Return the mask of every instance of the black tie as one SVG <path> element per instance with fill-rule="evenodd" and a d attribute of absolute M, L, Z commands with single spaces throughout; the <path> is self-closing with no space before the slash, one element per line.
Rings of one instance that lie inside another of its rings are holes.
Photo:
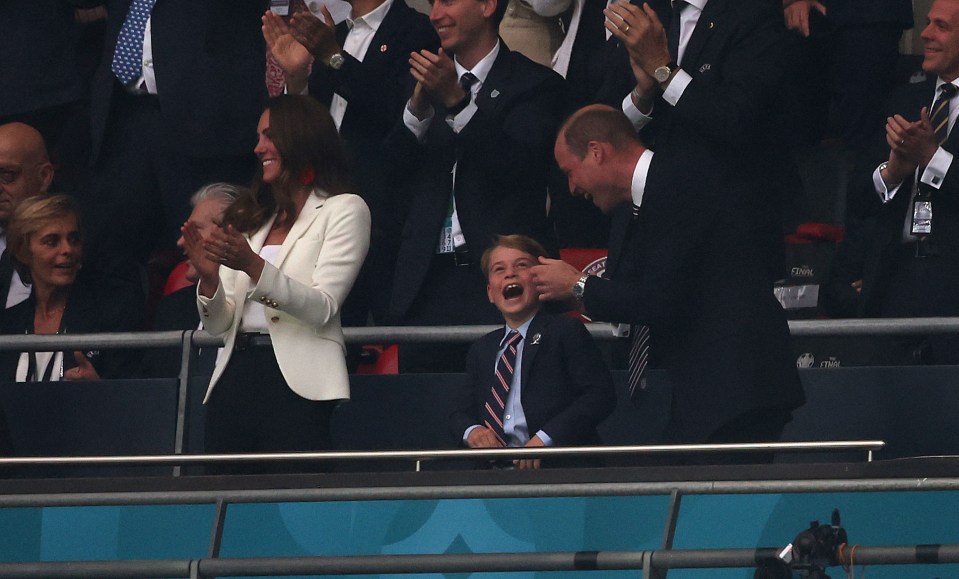
<path fill-rule="evenodd" d="M 464 92 L 469 96 L 471 96 L 471 89 L 472 85 L 476 83 L 478 79 L 475 75 L 470 72 L 466 72 L 459 78 L 459 83 Z"/>
<path fill-rule="evenodd" d="M 930 120 L 934 130 L 937 140 L 937 144 L 942 145 L 947 139 L 949 131 L 950 104 L 950 100 L 956 93 L 957 87 L 950 83 L 946 83 L 940 86 L 940 93 L 933 106 L 930 116 Z"/>
<path fill-rule="evenodd" d="M 679 64 L 679 42 L 681 31 L 681 13 L 689 4 L 684 0 L 674 0 L 672 3 L 672 13 L 667 33 L 668 41 L 668 47 L 671 59 L 674 63 Z"/>

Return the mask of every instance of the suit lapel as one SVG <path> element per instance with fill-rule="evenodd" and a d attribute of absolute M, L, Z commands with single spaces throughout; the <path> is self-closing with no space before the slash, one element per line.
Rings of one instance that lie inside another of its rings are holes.
<path fill-rule="evenodd" d="M 398 34 L 402 34 L 406 28 L 404 24 L 405 16 L 403 9 L 407 7 L 402 0 L 394 0 L 370 42 L 367 52 L 363 61 L 364 65 L 370 65 L 381 66 L 381 63 L 390 63 L 392 55 L 392 40 Z"/>
<path fill-rule="evenodd" d="M 521 374 L 522 393 L 526 393 L 530 384 L 529 377 L 536 356 L 540 347 L 539 343 L 542 337 L 544 331 L 548 325 L 548 317 L 544 314 L 538 313 L 533 319 L 528 327 L 527 334 L 524 339 Z"/>
<path fill-rule="evenodd" d="M 511 81 L 510 50 L 500 38 L 500 48 L 493 65 L 476 98 L 477 106 L 490 111 L 498 111 L 504 99 L 511 96 L 506 88 L 512 86 Z"/>
<path fill-rule="evenodd" d="M 306 202 L 282 244 L 275 264 L 276 268 L 280 268 L 295 242 L 307 231 L 314 221 L 325 203 L 326 199 L 318 196 L 314 190 Z"/>
<path fill-rule="evenodd" d="M 632 209 L 630 204 L 624 204 L 614 211 L 611 221 L 605 277 L 613 279 L 621 258 L 628 228 L 632 217 Z"/>
<path fill-rule="evenodd" d="M 726 4 L 725 0 L 709 0 L 706 5 L 687 44 L 683 57 L 683 66 L 688 66 L 692 63 L 697 66 L 699 62 L 700 54 L 710 38 L 718 26 L 716 21 L 720 18 L 722 13 L 726 8 Z M 688 68 L 684 68 L 688 72 L 692 72 Z"/>

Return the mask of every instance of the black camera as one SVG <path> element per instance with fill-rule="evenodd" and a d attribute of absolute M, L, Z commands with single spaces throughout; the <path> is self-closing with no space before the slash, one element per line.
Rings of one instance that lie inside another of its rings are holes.
<path fill-rule="evenodd" d="M 827 567 L 841 564 L 839 553 L 841 545 L 848 543 L 846 531 L 840 525 L 840 515 L 838 509 L 832 512 L 831 525 L 823 525 L 816 521 L 811 522 L 810 527 L 797 535 L 791 544 L 781 551 L 778 561 L 764 563 L 758 567 L 754 575 L 754 579 L 792 579 L 796 577 L 808 579 L 831 579 L 824 571 Z"/>

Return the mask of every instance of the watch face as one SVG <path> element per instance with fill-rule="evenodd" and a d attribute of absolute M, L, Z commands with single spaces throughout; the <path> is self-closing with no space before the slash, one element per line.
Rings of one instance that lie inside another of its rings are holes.
<path fill-rule="evenodd" d="M 654 77 L 657 82 L 661 83 L 667 81 L 672 71 L 668 66 L 662 66 L 657 68 L 654 72 Z"/>

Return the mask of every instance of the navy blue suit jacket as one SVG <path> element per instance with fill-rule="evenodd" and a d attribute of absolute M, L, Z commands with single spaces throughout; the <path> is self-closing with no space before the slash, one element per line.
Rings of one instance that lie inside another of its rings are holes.
<path fill-rule="evenodd" d="M 526 234 L 550 245 L 546 228 L 546 202 L 548 169 L 552 160 L 553 141 L 561 119 L 564 96 L 563 79 L 558 74 L 509 49 L 501 42 L 500 51 L 475 101 L 478 109 L 464 129 L 456 135 L 445 121 L 446 111 L 438 108 L 423 143 L 419 143 L 401 120 L 388 140 L 397 199 L 403 200 L 405 218 L 396 266 L 390 314 L 400 319 L 407 313 L 426 277 L 449 207 L 452 186 L 451 171 L 456 161 L 456 201 L 457 211 L 470 252 L 477 257 L 491 244 L 495 234 Z"/>
<path fill-rule="evenodd" d="M 359 192 L 370 207 L 376 228 L 393 213 L 386 197 L 388 193 L 383 162 L 383 142 L 401 116 L 409 94 L 409 53 L 426 49 L 436 53 L 440 42 L 427 17 L 411 8 L 402 0 L 395 0 L 373 37 L 362 62 L 347 54 L 343 68 L 337 71 L 318 63 L 314 65 L 309 81 L 309 93 L 329 107 L 335 92 L 347 101 L 348 105 L 340 127 L 340 133 L 351 164 L 352 174 Z M 348 27 L 345 21 L 336 26 L 337 37 L 342 47 L 348 32 Z"/>
<path fill-rule="evenodd" d="M 151 15 L 152 47 L 160 107 L 166 129 L 165 137 L 187 156 L 208 158 L 247 155 L 255 145 L 257 123 L 265 103 L 265 46 L 261 31 L 261 17 L 270 4 L 267 0 L 157 0 Z M 91 116 L 94 161 L 106 134 L 111 102 L 116 81 L 111 69 L 113 55 L 119 33 L 131 0 L 110 0 L 107 7 L 110 17 L 103 58 L 92 87 Z"/>
<path fill-rule="evenodd" d="M 631 203 L 617 208 L 613 217 L 606 273 L 610 279 L 589 278 L 584 296 L 585 311 L 592 319 L 623 323 L 643 323 L 651 328 L 651 354 L 666 371 L 673 389 L 671 422 L 668 431 L 680 442 L 701 442 L 718 429 L 747 412 L 760 409 L 793 409 L 804 402 L 803 393 L 789 346 L 789 333 L 783 309 L 775 299 L 757 247 L 747 234 L 752 224 L 726 202 L 727 192 L 706 177 L 714 167 L 708 158 L 688 154 L 675 159 L 657 151 L 653 159 L 638 220 L 631 220 Z"/>
<path fill-rule="evenodd" d="M 600 442 L 596 426 L 613 411 L 616 398 L 610 373 L 595 343 L 581 322 L 565 316 L 540 312 L 532 320 L 525 338 L 521 372 L 521 400 L 531 438 L 542 429 L 553 441 L 555 446 L 595 445 Z M 451 435 L 461 445 L 463 434 L 470 426 L 483 423 L 485 414 L 484 405 L 493 380 L 497 353 L 504 334 L 503 329 L 497 329 L 473 344 L 467 358 L 467 371 L 471 379 L 469 383 L 458 387 L 454 395 L 454 408 L 449 420 Z"/>
<path fill-rule="evenodd" d="M 902 232 L 907 213 L 911 208 L 912 177 L 903 183 L 893 199 L 885 205 L 881 203 L 873 184 L 872 173 L 879 164 L 889 158 L 889 147 L 885 140 L 885 131 L 877 131 L 873 145 L 864 158 L 851 191 L 854 196 L 854 206 L 859 217 L 875 219 L 869 246 L 864 255 L 862 293 L 860 298 L 863 315 L 878 315 L 901 251 Z M 933 243 L 939 255 L 935 260 L 944 265 L 944 271 L 953 271 L 952 277 L 959 285 L 959 163 L 954 160 L 941 185 L 932 195 L 934 211 L 933 230 Z M 936 78 L 930 74 L 925 82 L 905 85 L 896 90 L 890 98 L 887 114 L 899 114 L 911 122 L 918 121 L 922 107 L 931 108 L 935 94 Z M 955 303 L 953 290 L 943 287 L 927 287 L 923 290 L 930 299 L 942 305 Z M 959 156 L 959 133 L 954 126 L 943 146 L 944 150 Z M 944 311 L 940 315 L 959 315 L 959 305 Z"/>
<path fill-rule="evenodd" d="M 780 0 L 759 0 L 748 2 L 737 0 L 709 0 L 686 47 L 680 67 L 693 78 L 675 107 L 657 99 L 652 115 L 654 121 L 643 130 L 644 141 L 654 150 L 680 158 L 689 147 L 708 152 L 721 162 L 713 178 L 723 183 L 729 201 L 754 220 L 752 235 L 756 243 L 767 250 L 763 260 L 768 264 L 770 280 L 780 279 L 784 272 L 783 211 L 789 197 L 799 190 L 798 172 L 789 150 L 784 95 L 789 56 L 787 32 L 784 25 L 782 6 Z M 667 10 L 662 16 L 665 25 L 671 16 Z"/>

